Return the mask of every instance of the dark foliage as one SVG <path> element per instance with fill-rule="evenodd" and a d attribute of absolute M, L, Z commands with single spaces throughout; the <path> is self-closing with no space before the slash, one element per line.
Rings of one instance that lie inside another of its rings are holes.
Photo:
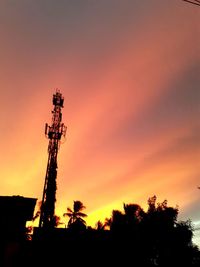
<path fill-rule="evenodd" d="M 33 266 L 37 265 L 42 266 L 68 266 L 71 261 L 73 265 L 77 266 L 81 265 L 94 266 L 102 265 L 107 266 L 133 266 L 138 267 L 143 266 L 150 267 L 157 266 L 161 267 L 178 266 L 195 267 L 200 266 L 200 253 L 198 247 L 192 243 L 193 231 L 192 225 L 190 221 L 178 221 L 178 207 L 169 207 L 166 200 L 161 203 L 156 203 L 156 197 L 154 196 L 148 199 L 148 208 L 146 212 L 137 204 L 123 204 L 123 211 L 113 210 L 111 218 L 106 218 L 105 223 L 98 221 L 95 228 L 87 227 L 83 217 L 88 216 L 81 211 L 86 207 L 79 201 L 74 201 L 73 209 L 67 208 L 65 215 L 69 217 L 68 228 L 56 228 L 46 231 L 36 228 L 33 237 L 32 241 L 26 240 L 18 250 L 18 257 L 15 261 L 15 266 L 20 263 L 20 266 Z"/>

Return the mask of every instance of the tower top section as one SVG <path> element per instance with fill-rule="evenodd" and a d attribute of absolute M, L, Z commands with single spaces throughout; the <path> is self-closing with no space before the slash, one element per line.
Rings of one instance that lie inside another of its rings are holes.
<path fill-rule="evenodd" d="M 53 95 L 53 101 L 52 99 L 53 105 L 58 106 L 62 107 L 61 108 L 65 107 L 63 106 L 64 100 L 64 98 L 60 92 L 60 90 L 56 89 L 56 93 L 54 94 Z"/>
<path fill-rule="evenodd" d="M 52 102 L 54 106 L 54 108 L 52 111 L 53 116 L 52 117 L 52 121 L 51 125 L 48 125 L 46 122 L 45 129 L 45 134 L 48 139 L 53 140 L 60 140 L 62 136 L 65 137 L 66 133 L 66 128 L 64 124 L 62 122 L 62 114 L 61 110 L 64 106 L 63 107 L 64 102 L 64 98 L 58 89 L 57 89 L 55 94 L 53 94 L 53 97 Z M 49 144 L 49 150 L 52 145 L 51 144 L 53 143 Z"/>

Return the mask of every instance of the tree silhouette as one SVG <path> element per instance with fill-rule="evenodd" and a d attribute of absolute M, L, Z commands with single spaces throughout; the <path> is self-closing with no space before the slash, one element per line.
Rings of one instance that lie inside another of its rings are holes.
<path fill-rule="evenodd" d="M 110 218 L 105 218 L 104 225 L 105 226 L 104 229 L 110 229 L 112 223 L 112 219 Z"/>
<path fill-rule="evenodd" d="M 54 215 L 52 221 L 53 227 L 58 227 L 59 225 L 64 224 L 64 223 L 59 220 L 61 220 L 60 216 Z"/>
<path fill-rule="evenodd" d="M 96 224 L 96 230 L 100 231 L 104 230 L 106 225 L 104 224 L 106 223 L 102 223 L 99 219 Z"/>
<path fill-rule="evenodd" d="M 155 195 L 154 196 L 149 198 L 148 201 L 148 213 L 154 212 L 156 209 L 156 199 L 157 199 Z"/>
<path fill-rule="evenodd" d="M 70 207 L 67 207 L 67 212 L 63 214 L 64 217 L 68 216 L 69 217 L 68 226 L 69 228 L 75 225 L 81 225 L 85 226 L 86 225 L 86 221 L 83 218 L 87 217 L 87 214 L 83 213 L 82 210 L 84 210 L 86 208 L 81 201 L 74 201 L 73 208 L 72 210 Z"/>
<path fill-rule="evenodd" d="M 125 204 L 123 205 L 125 216 L 126 224 L 129 225 L 136 224 L 140 222 L 143 218 L 145 213 L 144 212 L 142 208 L 137 204 Z"/>
<path fill-rule="evenodd" d="M 148 209 L 146 214 L 142 222 L 143 243 L 144 241 L 148 242 L 148 252 L 149 262 L 154 262 L 154 265 L 161 266 L 193 266 L 192 264 L 196 251 L 196 247 L 192 244 L 193 229 L 190 221 L 189 220 L 185 222 L 181 221 L 182 222 L 177 221 L 179 211 L 178 207 L 169 207 L 166 199 L 160 203 L 156 203 L 156 195 L 148 199 Z"/>
<path fill-rule="evenodd" d="M 194 230 L 190 220 L 184 221 L 178 221 L 178 216 L 179 210 L 177 206 L 175 207 L 168 206 L 167 200 L 158 203 L 156 196 L 151 196 L 147 202 L 148 206 L 145 212 L 140 205 L 133 203 L 123 203 L 122 210 L 113 210 L 110 218 L 106 218 L 104 222 L 98 220 L 95 228 L 87 227 L 84 219 L 87 215 L 82 211 L 86 208 L 81 201 L 74 201 L 73 208 L 67 208 L 67 212 L 62 215 L 69 218 L 68 225 L 68 229 L 55 229 L 54 234 L 58 233 L 58 235 L 47 236 L 47 240 L 44 246 L 47 246 L 46 255 L 49 255 L 49 248 L 52 251 L 53 259 L 62 261 L 66 251 L 76 260 L 77 265 L 82 264 L 83 257 L 88 266 L 103 265 L 108 265 L 113 266 L 117 265 L 125 266 L 130 265 L 134 266 L 159 267 L 180 266 L 195 267 L 200 266 L 200 253 L 198 247 L 193 244 L 192 239 Z M 39 245 L 35 243 L 37 252 L 43 248 L 43 242 Z M 92 259 L 91 254 L 94 259 L 98 259 L 98 263 Z M 49 263 L 52 264 L 52 258 L 49 258 Z M 43 256 L 45 264 L 47 258 Z"/>
<path fill-rule="evenodd" d="M 199 265 L 199 257 L 198 248 L 192 243 L 193 229 L 190 221 L 182 222 L 177 221 L 179 211 L 178 207 L 169 207 L 166 199 L 158 204 L 156 196 L 153 196 L 148 199 L 148 207 L 146 212 L 137 204 L 123 204 L 123 211 L 113 209 L 111 218 L 108 219 L 111 233 L 112 246 L 117 255 L 121 255 L 121 261 L 124 265 L 134 258 L 134 266 L 160 266 L 164 267 L 171 266 L 199 266 L 197 265 L 192 265 L 196 260 Z M 119 256 L 116 262 L 120 261 Z"/>

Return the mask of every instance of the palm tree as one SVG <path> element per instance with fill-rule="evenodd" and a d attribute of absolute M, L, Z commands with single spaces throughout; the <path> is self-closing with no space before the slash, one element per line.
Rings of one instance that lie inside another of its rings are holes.
<path fill-rule="evenodd" d="M 98 220 L 96 224 L 95 229 L 99 231 L 104 230 L 110 229 L 110 227 L 112 223 L 112 218 L 105 218 L 104 222 L 103 222 L 99 220 Z"/>
<path fill-rule="evenodd" d="M 104 230 L 105 226 L 105 224 L 103 224 L 99 219 L 96 224 L 96 229 L 97 231 L 101 231 Z"/>
<path fill-rule="evenodd" d="M 73 224 L 80 223 L 84 225 L 86 225 L 86 221 L 83 218 L 87 217 L 87 214 L 83 213 L 82 210 L 86 208 L 81 201 L 74 201 L 73 207 L 73 211 L 71 208 L 67 207 L 67 212 L 63 214 L 64 217 L 68 216 L 70 218 L 68 222 L 68 227 L 72 226 Z"/>

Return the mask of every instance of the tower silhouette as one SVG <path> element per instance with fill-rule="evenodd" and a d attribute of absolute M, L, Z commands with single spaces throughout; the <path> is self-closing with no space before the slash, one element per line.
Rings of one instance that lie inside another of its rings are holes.
<path fill-rule="evenodd" d="M 53 96 L 53 100 L 52 100 L 54 107 L 52 111 L 52 122 L 50 126 L 46 123 L 45 128 L 45 136 L 49 139 L 48 152 L 48 159 L 45 179 L 43 193 L 41 208 L 39 224 L 39 228 L 50 228 L 54 227 L 55 221 L 54 223 L 55 215 L 54 213 L 55 211 L 56 192 L 57 186 L 56 182 L 57 174 L 57 157 L 61 139 L 66 133 L 66 127 L 62 121 L 62 114 L 61 110 L 63 107 L 64 99 L 61 94 L 59 90 L 56 90 L 56 92 Z"/>

